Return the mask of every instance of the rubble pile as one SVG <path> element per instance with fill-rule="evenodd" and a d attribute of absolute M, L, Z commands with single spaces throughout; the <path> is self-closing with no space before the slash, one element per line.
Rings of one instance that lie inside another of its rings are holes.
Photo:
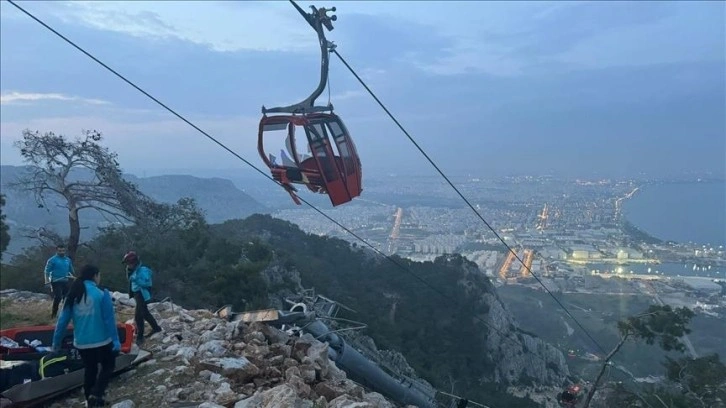
<path fill-rule="evenodd" d="M 293 336 L 263 323 L 228 322 L 215 316 L 209 310 L 186 310 L 170 302 L 159 302 L 148 306 L 165 331 L 147 339 L 142 347 L 152 353 L 152 359 L 115 378 L 109 386 L 107 398 L 116 408 L 143 407 L 195 407 L 206 408 L 225 407 L 244 408 L 283 407 L 318 408 L 371 407 L 394 408 L 394 404 L 386 400 L 381 394 L 365 391 L 361 386 L 346 378 L 346 374 L 328 359 L 328 345 L 315 340 L 311 335 Z M 114 293 L 118 315 L 133 319 L 133 300 L 129 300 L 127 295 Z M 82 406 L 79 390 L 50 405 L 52 408 Z M 29 295 L 22 291 L 2 295 L 27 302 Z"/>

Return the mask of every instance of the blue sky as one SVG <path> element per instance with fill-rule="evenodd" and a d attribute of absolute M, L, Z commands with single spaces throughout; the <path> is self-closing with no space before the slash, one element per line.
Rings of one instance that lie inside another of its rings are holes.
<path fill-rule="evenodd" d="M 721 2 L 328 2 L 299 2 L 300 6 L 337 7 L 336 29 L 327 36 L 444 171 L 484 176 L 523 173 L 574 176 L 672 175 L 686 171 L 726 173 L 725 5 Z M 19 3 L 257 165 L 264 167 L 256 151 L 256 135 L 261 106 L 288 104 L 305 98 L 318 82 L 319 56 L 315 34 L 288 2 L 25 2 Z M 247 174 L 248 167 L 41 27 L 8 3 L 1 2 L 0 157 L 3 164 L 21 164 L 12 143 L 25 128 L 75 135 L 83 128 L 103 131 L 108 146 L 118 152 L 122 166 L 129 171 L 236 169 Z M 429 165 L 336 58 L 331 63 L 331 100 L 353 135 L 365 169 L 431 173 Z M 327 102 L 327 91 L 318 101 Z"/>

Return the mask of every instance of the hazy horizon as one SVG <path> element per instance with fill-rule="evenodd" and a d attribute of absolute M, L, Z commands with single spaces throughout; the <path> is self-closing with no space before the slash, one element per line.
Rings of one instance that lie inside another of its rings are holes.
<path fill-rule="evenodd" d="M 445 170 L 445 176 L 452 178 L 477 178 L 482 180 L 500 178 L 529 177 L 553 177 L 557 179 L 572 180 L 600 180 L 604 179 L 646 181 L 696 181 L 704 178 L 716 182 L 726 182 L 726 174 L 687 171 L 670 174 L 650 174 L 646 172 L 631 175 L 612 173 L 585 172 L 578 174 L 542 173 L 503 170 L 494 172 L 480 172 L 457 168 L 455 167 Z M 203 178 L 218 178 L 259 181 L 264 182 L 270 180 L 240 161 L 240 167 L 218 168 L 133 168 L 121 167 L 123 172 L 140 178 L 170 175 L 185 175 Z M 384 167 L 364 167 L 364 176 L 376 179 L 400 176 L 410 177 L 414 176 L 440 178 L 442 182 L 446 182 L 432 166 L 425 165 L 418 169 L 399 169 Z M 23 163 L 11 164 L 2 163 L 3 166 L 23 166 L 28 165 Z M 267 167 L 253 163 L 267 174 Z"/>
<path fill-rule="evenodd" d="M 426 3 L 398 2 L 329 2 L 300 2 L 300 6 L 337 7 L 335 29 L 326 35 L 445 173 L 500 176 L 518 174 L 590 177 L 678 176 L 687 173 L 726 177 L 726 42 L 723 3 L 501 2 Z M 256 151 L 260 107 L 295 102 L 307 96 L 318 81 L 319 54 L 314 33 L 287 2 L 125 2 L 37 2 L 19 4 L 180 112 L 261 169 L 266 170 Z M 1 82 L 0 159 L 2 164 L 22 165 L 13 143 L 25 128 L 77 136 L 83 128 L 104 132 L 106 145 L 118 154 L 122 169 L 131 173 L 157 173 L 163 169 L 185 169 L 199 173 L 232 172 L 254 176 L 250 168 L 41 27 L 10 4 L 1 3 Z M 338 60 L 333 57 L 330 70 L 331 100 L 355 139 L 365 175 L 380 173 L 433 174 L 433 169 Z M 327 103 L 327 91 L 317 101 Z"/>

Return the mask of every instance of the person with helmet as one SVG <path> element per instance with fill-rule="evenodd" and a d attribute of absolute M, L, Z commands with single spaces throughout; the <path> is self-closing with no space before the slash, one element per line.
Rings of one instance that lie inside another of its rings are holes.
<path fill-rule="evenodd" d="M 144 342 L 144 327 L 145 321 L 151 325 L 152 329 L 150 336 L 163 331 L 148 309 L 147 303 L 151 300 L 151 295 L 150 290 L 152 286 L 152 273 L 151 269 L 141 264 L 139 257 L 134 251 L 129 251 L 124 256 L 122 260 L 122 264 L 126 265 L 127 277 L 129 281 L 129 294 L 134 299 L 136 304 L 135 311 L 135 321 L 137 332 L 137 337 L 136 341 L 139 346 Z"/>

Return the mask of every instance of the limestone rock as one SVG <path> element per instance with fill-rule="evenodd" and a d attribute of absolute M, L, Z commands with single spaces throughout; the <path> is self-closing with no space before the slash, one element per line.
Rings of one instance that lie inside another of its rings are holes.
<path fill-rule="evenodd" d="M 111 408 L 135 408 L 136 406 L 134 402 L 130 400 L 126 400 L 119 402 L 112 405 Z"/>
<path fill-rule="evenodd" d="M 259 374 L 259 369 L 246 358 L 244 357 L 224 357 L 222 358 L 211 358 L 201 362 L 201 366 L 213 372 L 217 373 L 241 383 L 245 383 L 247 382 Z"/>
<path fill-rule="evenodd" d="M 313 402 L 299 398 L 295 389 L 286 383 L 281 385 L 255 394 L 251 397 L 240 401 L 235 404 L 233 408 L 271 408 L 278 407 L 301 408 L 313 408 Z"/>
<path fill-rule="evenodd" d="M 349 395 L 357 398 L 362 399 L 363 395 L 363 388 L 350 380 L 345 380 L 330 382 L 322 382 L 317 384 L 314 389 L 316 393 L 326 398 L 328 403 L 342 395 Z"/>

